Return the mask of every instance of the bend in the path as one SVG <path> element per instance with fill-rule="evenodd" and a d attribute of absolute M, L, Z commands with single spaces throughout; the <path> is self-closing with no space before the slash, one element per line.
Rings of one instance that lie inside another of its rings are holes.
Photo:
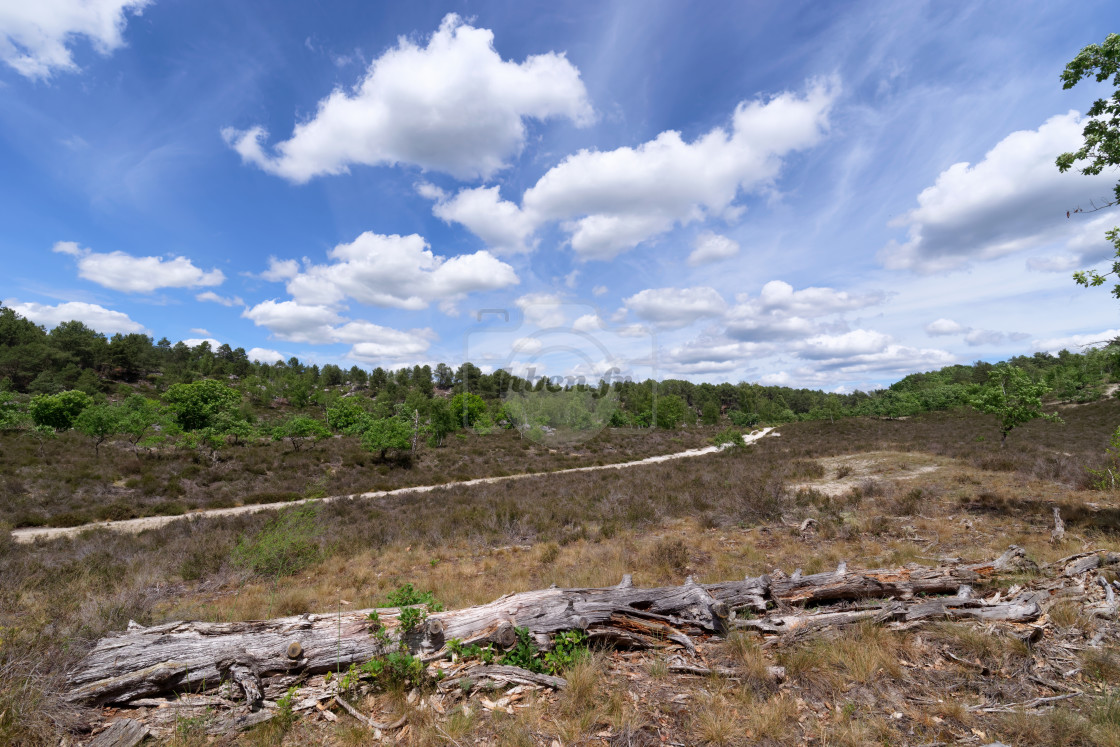
<path fill-rule="evenodd" d="M 412 493 L 421 493 L 449 487 L 488 484 L 551 475 L 627 468 L 716 453 L 732 445 L 724 444 L 613 464 L 578 467 L 548 472 L 522 473 L 496 477 L 488 477 L 423 486 L 412 486 L 383 491 L 376 491 L 311 499 L 239 506 L 235 507 L 203 510 L 175 516 L 157 516 L 118 521 L 97 522 L 73 527 L 44 527 L 16 529 L 11 534 L 16 542 L 31 543 L 38 539 L 53 539 L 77 535 L 83 532 L 100 528 L 116 531 L 137 533 L 150 529 L 155 529 L 177 521 L 190 518 L 231 516 L 269 510 L 276 510 L 317 500 L 324 502 L 351 499 L 370 499 Z M 748 445 L 770 434 L 775 429 L 768 427 L 743 436 L 744 445 Z"/>

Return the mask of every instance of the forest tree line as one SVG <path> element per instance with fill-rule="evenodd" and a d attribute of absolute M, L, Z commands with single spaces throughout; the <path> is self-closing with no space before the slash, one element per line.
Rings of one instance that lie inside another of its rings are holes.
<path fill-rule="evenodd" d="M 295 358 L 270 364 L 250 360 L 245 350 L 224 344 L 214 349 L 206 341 L 193 347 L 136 333 L 106 336 L 75 320 L 48 330 L 0 306 L 0 429 L 38 432 L 40 436 L 74 427 L 93 437 L 96 449 L 108 438 L 124 436 L 137 445 L 174 441 L 213 448 L 260 436 L 289 441 L 293 449 L 336 432 L 360 437 L 367 448 L 383 456 L 416 448 L 419 438 L 437 448 L 447 435 L 465 427 L 480 433 L 503 426 L 527 429 L 614 427 L 676 427 L 695 424 L 739 426 L 860 416 L 896 418 L 969 405 L 990 379 L 995 365 L 982 362 L 909 375 L 885 389 L 845 394 L 749 383 L 696 383 L 675 379 L 558 385 L 544 376 L 528 382 L 501 369 L 487 374 L 469 361 L 455 367 L 444 363 L 395 369 L 307 365 Z M 1057 401 L 1088 402 L 1101 397 L 1120 372 L 1120 340 L 1082 353 L 1037 353 L 1006 361 Z"/>

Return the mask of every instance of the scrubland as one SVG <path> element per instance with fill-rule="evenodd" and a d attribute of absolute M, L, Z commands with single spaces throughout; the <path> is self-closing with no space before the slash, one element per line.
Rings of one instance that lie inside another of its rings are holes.
<path fill-rule="evenodd" d="M 105 443 L 96 453 L 89 439 L 72 430 L 41 441 L 17 432 L 0 432 L 0 490 L 6 499 L 0 507 L 0 520 L 16 526 L 76 526 L 101 520 L 117 520 L 160 515 L 180 515 L 189 511 L 445 483 L 483 477 L 558 470 L 572 467 L 623 462 L 704 446 L 717 428 L 693 428 L 670 431 L 626 428 L 604 430 L 585 442 L 547 444 L 521 438 L 515 430 L 496 429 L 483 438 L 469 432 L 451 436 L 440 449 L 427 448 L 386 461 L 379 460 L 353 436 L 337 436 L 296 450 L 286 443 L 261 438 L 230 445 L 212 455 L 202 450 L 176 447 L 139 448 L 122 438 Z"/>
<path fill-rule="evenodd" d="M 390 591 L 408 582 L 453 608 L 486 602 L 506 593 L 549 586 L 607 586 L 630 572 L 639 586 L 679 584 L 689 575 L 704 583 L 799 568 L 807 574 L 846 563 L 861 568 L 938 564 L 943 557 L 988 560 L 1015 543 L 1039 566 L 1090 548 L 1120 550 L 1120 494 L 1091 489 L 1086 468 L 1098 466 L 1120 417 L 1120 402 L 1110 400 L 1063 409 L 1064 425 L 1039 422 L 1015 430 L 1004 449 L 990 420 L 969 412 L 932 413 L 904 420 L 858 418 L 792 423 L 746 449 L 622 470 L 533 477 L 521 481 L 299 507 L 280 519 L 274 514 L 187 520 L 137 535 L 92 530 L 73 539 L 18 545 L 0 534 L 0 742 L 31 744 L 78 740 L 99 714 L 64 705 L 65 675 L 97 639 L 135 621 L 144 625 L 177 619 L 228 621 L 383 605 Z M 490 710 L 474 699 L 449 703 L 442 713 L 402 689 L 372 693 L 362 705 L 368 712 L 408 716 L 408 728 L 386 736 L 410 744 L 884 744 L 989 743 L 1065 745 L 1120 744 L 1120 641 L 1116 621 L 1087 618 L 1077 605 L 1058 603 L 1040 622 L 1044 637 L 1028 643 L 1006 625 L 940 621 L 902 632 L 869 625 L 777 641 L 745 633 L 700 642 L 701 655 L 723 674 L 701 677 L 669 672 L 669 651 L 596 651 L 567 672 L 567 690 L 530 693 L 508 709 Z M 607 431 L 595 442 L 556 452 L 517 440 L 462 440 L 412 470 L 351 464 L 338 438 L 311 451 L 267 457 L 253 445 L 224 465 L 154 459 L 152 494 L 129 484 L 132 455 L 98 461 L 62 440 L 49 445 L 59 486 L 27 455 L 5 453 L 5 496 L 29 496 L 3 508 L 9 525 L 37 509 L 47 522 L 63 511 L 102 516 L 108 505 L 224 505 L 264 492 L 333 494 L 514 472 L 543 471 L 696 447 L 711 437 L 703 428 L 671 431 Z M 335 720 L 308 715 L 220 738 L 206 737 L 204 720 L 184 718 L 166 738 L 175 744 L 366 744 L 371 733 L 340 710 Z M 1037 665 L 1054 656 L 1068 658 L 1068 677 L 1049 686 L 1036 682 Z M 1080 694 L 1036 707 L 997 708 L 1064 694 L 1055 684 Z M 1068 523 L 1064 540 L 1050 542 L 1054 505 Z M 780 684 L 764 674 L 774 664 L 786 667 Z M 166 491 L 177 472 L 181 495 Z M 799 531 L 808 517 L 817 521 L 813 531 Z"/>

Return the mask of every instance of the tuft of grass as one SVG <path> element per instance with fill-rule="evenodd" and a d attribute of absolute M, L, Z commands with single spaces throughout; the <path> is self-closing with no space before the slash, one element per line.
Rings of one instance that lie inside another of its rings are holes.
<path fill-rule="evenodd" d="M 819 636 L 792 649 L 780 652 L 779 659 L 791 676 L 820 680 L 835 691 L 842 690 L 849 682 L 868 683 L 882 676 L 897 677 L 902 673 L 898 658 L 903 643 L 899 635 L 872 624 L 863 624 L 846 630 L 831 640 Z"/>
<path fill-rule="evenodd" d="M 759 644 L 757 636 L 741 632 L 735 632 L 729 636 L 727 644 L 733 656 L 736 667 L 740 672 L 746 685 L 755 690 L 766 691 L 773 687 L 772 681 L 768 673 L 769 663 L 762 648 Z"/>
<path fill-rule="evenodd" d="M 1107 647 L 1087 649 L 1080 654 L 1080 662 L 1085 675 L 1098 682 L 1114 684 L 1120 681 L 1120 653 L 1115 649 Z"/>
<path fill-rule="evenodd" d="M 1110 747 L 1120 744 L 1120 734 L 1095 725 L 1088 719 L 1078 713 L 1063 709 L 1054 709 L 1038 713 L 1024 712 L 1002 714 L 996 720 L 996 733 L 1002 741 L 1012 744 L 1025 744 L 1046 745 L 1050 747 Z"/>
<path fill-rule="evenodd" d="M 661 577 L 670 577 L 679 576 L 686 571 L 689 561 L 689 552 L 687 544 L 679 538 L 667 538 L 658 539 L 648 550 L 647 555 L 648 564 L 656 569 Z"/>
<path fill-rule="evenodd" d="M 689 730 L 704 744 L 725 747 L 739 742 L 742 726 L 732 705 L 723 694 L 704 693 L 698 701 L 692 714 Z"/>
<path fill-rule="evenodd" d="M 766 743 L 770 741 L 782 741 L 789 738 L 794 724 L 798 724 L 798 708 L 795 699 L 786 693 L 781 693 L 765 700 L 753 702 L 745 708 L 744 728 L 752 743 Z"/>
<path fill-rule="evenodd" d="M 601 655 L 594 653 L 581 657 L 564 672 L 568 685 L 561 693 L 559 704 L 562 711 L 569 714 L 594 712 L 598 704 L 597 692 L 598 686 L 603 679 L 605 663 Z"/>

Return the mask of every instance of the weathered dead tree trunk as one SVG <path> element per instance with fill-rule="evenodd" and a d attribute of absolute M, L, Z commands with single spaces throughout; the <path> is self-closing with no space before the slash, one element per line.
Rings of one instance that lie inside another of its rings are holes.
<path fill-rule="evenodd" d="M 734 624 L 737 628 L 754 630 L 767 634 L 779 634 L 825 627 L 842 627 L 869 621 L 880 624 L 889 624 L 895 627 L 906 627 L 911 623 L 928 619 L 973 619 L 1022 623 L 1036 621 L 1043 613 L 1032 592 L 1003 603 L 987 604 L 967 596 L 917 600 L 906 602 L 898 601 L 867 608 L 849 610 L 810 612 L 795 614 L 775 614 L 759 619 L 737 620 Z"/>
<path fill-rule="evenodd" d="M 208 690 L 224 682 L 235 683 L 252 709 L 302 676 L 346 669 L 404 646 L 429 660 L 443 655 L 445 643 L 455 638 L 466 644 L 494 643 L 503 650 L 516 643 L 516 627 L 527 627 L 543 648 L 550 645 L 549 635 L 566 630 L 584 630 L 590 639 L 625 647 L 657 647 L 673 642 L 693 651 L 692 635 L 725 633 L 737 609 L 761 612 L 776 605 L 788 610 L 790 604 L 873 598 L 911 599 L 915 594 L 952 593 L 964 584 L 980 582 L 999 571 L 1010 569 L 1023 557 L 1022 549 L 1013 548 L 995 562 L 934 568 L 911 566 L 902 569 L 838 572 L 775 580 L 767 576 L 702 586 L 691 579 L 679 587 L 634 588 L 628 575 L 614 588 L 544 589 L 509 595 L 485 605 L 431 615 L 412 631 L 401 631 L 399 609 L 379 609 L 377 623 L 369 619 L 370 610 L 330 614 L 313 614 L 263 621 L 224 623 L 176 622 L 145 628 L 132 623 L 126 632 L 101 640 L 70 676 L 70 701 L 92 705 L 120 703 L 171 692 Z M 835 621 L 881 617 L 897 622 L 936 616 L 1010 619 L 1030 612 L 1000 611 L 959 595 L 953 599 L 872 610 L 836 613 Z M 774 629 L 814 623 L 796 622 L 805 615 L 767 618 Z M 388 636 L 375 635 L 383 625 Z M 814 615 L 822 624 L 828 615 Z"/>
<path fill-rule="evenodd" d="M 872 598 L 895 597 L 907 599 L 919 594 L 953 594 L 960 586 L 982 582 L 996 573 L 1015 569 L 1026 563 L 1024 550 L 1014 546 L 995 560 L 983 563 L 954 565 L 935 568 L 912 565 L 899 569 L 887 569 L 848 571 L 843 565 L 835 571 L 770 581 L 771 598 L 789 603 L 815 603 Z"/>
<path fill-rule="evenodd" d="M 260 703 L 264 689 L 260 679 L 270 677 L 281 683 L 293 681 L 300 675 L 342 670 L 396 649 L 401 641 L 417 654 L 435 654 L 452 638 L 471 645 L 492 642 L 505 649 L 516 643 L 515 627 L 527 627 L 542 646 L 548 646 L 548 635 L 565 630 L 584 630 L 591 639 L 644 648 L 672 641 L 691 647 L 688 635 L 721 632 L 732 609 L 748 606 L 765 608 L 766 583 L 761 578 L 743 581 L 705 586 L 690 581 L 682 586 L 650 589 L 625 584 L 601 589 L 547 589 L 508 595 L 486 605 L 431 615 L 413 631 L 400 631 L 398 608 L 379 609 L 377 624 L 368 619 L 371 610 L 334 614 L 313 614 L 263 621 L 224 623 L 177 622 L 145 628 L 132 623 L 125 633 L 101 640 L 70 678 L 69 700 L 89 704 L 121 703 L 166 692 L 205 689 L 226 680 L 238 683 L 250 704 Z M 387 642 L 374 635 L 382 624 L 390 634 Z"/>

